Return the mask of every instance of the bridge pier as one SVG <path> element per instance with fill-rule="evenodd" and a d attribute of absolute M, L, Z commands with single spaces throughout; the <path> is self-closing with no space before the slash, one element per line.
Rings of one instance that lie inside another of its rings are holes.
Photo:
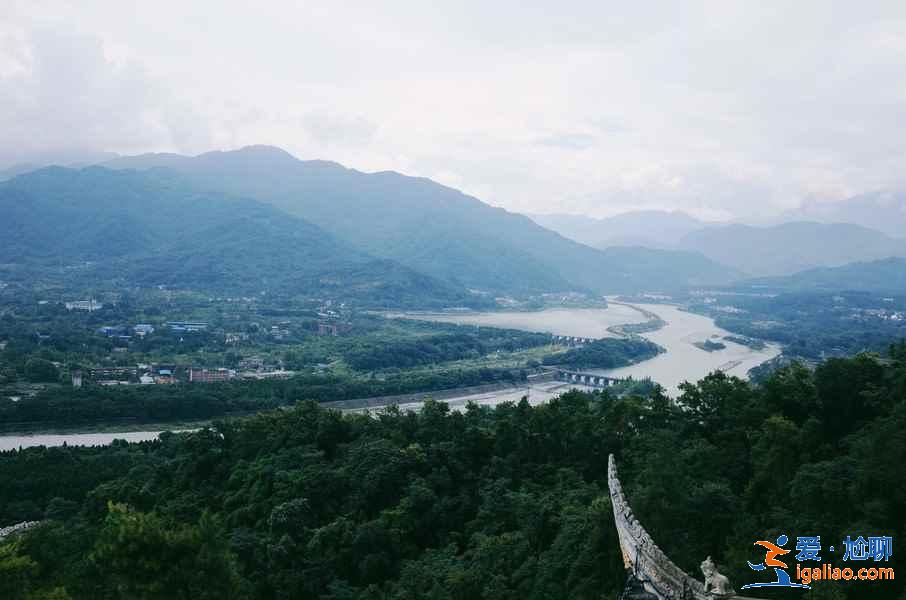
<path fill-rule="evenodd" d="M 573 371 L 562 368 L 556 368 L 553 372 L 553 376 L 556 380 L 596 387 L 604 388 L 611 387 L 617 383 L 620 379 L 598 374 Z"/>

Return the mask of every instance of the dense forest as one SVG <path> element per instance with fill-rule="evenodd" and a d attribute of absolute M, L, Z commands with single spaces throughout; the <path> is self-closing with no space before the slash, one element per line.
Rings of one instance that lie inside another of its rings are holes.
<path fill-rule="evenodd" d="M 546 356 L 542 362 L 546 365 L 561 365 L 576 369 L 591 368 L 613 368 L 627 365 L 654 357 L 663 350 L 656 344 L 638 336 L 623 338 L 603 338 L 586 345 L 570 349 L 563 353 Z"/>
<path fill-rule="evenodd" d="M 899 344 L 885 361 L 868 355 L 826 361 L 813 372 L 797 364 L 773 372 L 759 387 L 718 372 L 683 388 L 677 403 L 661 395 L 614 397 L 605 392 L 567 394 L 542 406 L 506 403 L 495 409 L 470 405 L 462 414 L 431 402 L 419 414 L 389 410 L 377 416 L 344 415 L 305 401 L 290 409 L 220 422 L 194 433 L 164 435 L 159 441 L 94 448 L 32 448 L 0 454 L 0 524 L 40 518 L 44 524 L 0 546 L 0 597 L 11 599 L 65 598 L 468 599 L 614 598 L 625 580 L 606 484 L 606 455 L 616 454 L 627 496 L 640 519 L 671 558 L 690 573 L 710 554 L 737 587 L 758 577 L 745 564 L 754 559 L 753 540 L 815 535 L 839 549 L 824 558 L 839 564 L 845 535 L 906 536 L 906 344 Z M 798 599 L 903 598 L 903 578 L 890 582 L 827 582 Z"/>
<path fill-rule="evenodd" d="M 728 296 L 717 301 L 732 307 L 727 313 L 712 305 L 693 305 L 694 310 L 711 315 L 719 327 L 747 337 L 774 341 L 783 345 L 786 354 L 811 359 L 820 359 L 827 356 L 845 356 L 868 350 L 881 352 L 892 342 L 906 336 L 906 296 L 882 296 L 876 293 L 851 291 L 847 292 L 806 292 L 784 293 L 774 296 Z"/>
<path fill-rule="evenodd" d="M 477 358 L 495 351 L 510 351 L 549 345 L 553 342 L 550 334 L 526 332 L 488 327 L 478 328 L 468 328 L 462 327 L 463 331 L 425 336 L 417 339 L 385 340 L 377 340 L 359 344 L 347 351 L 343 356 L 347 364 L 357 370 L 375 370 L 391 368 L 407 368 L 469 358 Z"/>

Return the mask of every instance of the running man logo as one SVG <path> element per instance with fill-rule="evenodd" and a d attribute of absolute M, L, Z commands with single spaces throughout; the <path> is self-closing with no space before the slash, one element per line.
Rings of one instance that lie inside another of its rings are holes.
<path fill-rule="evenodd" d="M 763 540 L 757 541 L 753 544 L 765 550 L 765 558 L 761 563 L 755 564 L 747 561 L 749 568 L 757 572 L 766 571 L 770 568 L 774 569 L 775 581 L 745 584 L 741 589 L 773 587 L 812 589 L 811 584 L 817 581 L 862 581 L 895 580 L 894 568 L 889 567 L 835 567 L 830 563 L 824 563 L 821 555 L 822 551 L 821 537 L 816 535 L 798 537 L 795 547 L 795 580 L 802 583 L 795 583 L 787 571 L 790 567 L 781 558 L 792 551 L 784 547 L 789 541 L 788 535 L 782 534 L 776 539 L 776 543 Z M 846 563 L 857 561 L 889 562 L 893 552 L 893 538 L 889 536 L 858 536 L 854 539 L 849 534 L 842 542 L 844 553 L 842 560 Z M 834 545 L 826 549 L 832 554 L 836 551 Z M 823 563 L 818 566 L 808 566 L 808 562 Z"/>
<path fill-rule="evenodd" d="M 763 571 L 770 567 L 774 569 L 776 581 L 765 583 L 753 583 L 742 586 L 742 589 L 766 587 L 783 587 L 811 589 L 808 585 L 800 584 L 792 582 L 789 575 L 785 569 L 790 567 L 776 557 L 788 554 L 791 550 L 783 548 L 789 540 L 785 534 L 781 534 L 776 540 L 776 544 L 762 540 L 754 542 L 754 546 L 760 546 L 766 549 L 765 559 L 762 563 L 754 564 L 747 561 L 749 567 L 755 571 Z"/>

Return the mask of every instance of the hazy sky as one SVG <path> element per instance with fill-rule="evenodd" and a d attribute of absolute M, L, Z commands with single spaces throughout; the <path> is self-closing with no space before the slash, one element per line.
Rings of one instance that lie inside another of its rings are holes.
<path fill-rule="evenodd" d="M 86 149 L 134 153 L 154 150 L 193 153 L 258 143 L 279 145 L 301 158 L 326 158 L 367 171 L 389 169 L 430 177 L 507 208 L 525 212 L 574 212 L 603 216 L 636 207 L 683 209 L 710 218 L 772 214 L 808 198 L 829 200 L 906 183 L 906 2 L 636 2 L 495 0 L 491 2 L 224 2 L 168 2 L 4 0 L 0 18 L 0 163 L 15 162 L 34 152 Z"/>

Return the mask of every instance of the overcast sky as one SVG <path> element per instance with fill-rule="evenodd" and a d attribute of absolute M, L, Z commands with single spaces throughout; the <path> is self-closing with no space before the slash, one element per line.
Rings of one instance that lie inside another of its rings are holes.
<path fill-rule="evenodd" d="M 4 0 L 0 18 L 0 163 L 16 162 L 31 153 L 78 149 L 136 153 L 150 151 L 200 152 L 258 144 L 279 145 L 299 157 L 331 159 L 367 171 L 389 169 L 432 178 L 509 209 L 524 212 L 569 212 L 603 216 L 634 208 L 677 208 L 709 219 L 770 215 L 808 199 L 831 200 L 906 183 L 906 2 L 639 2 L 495 0 L 491 2 L 274 2 L 168 2 Z"/>

